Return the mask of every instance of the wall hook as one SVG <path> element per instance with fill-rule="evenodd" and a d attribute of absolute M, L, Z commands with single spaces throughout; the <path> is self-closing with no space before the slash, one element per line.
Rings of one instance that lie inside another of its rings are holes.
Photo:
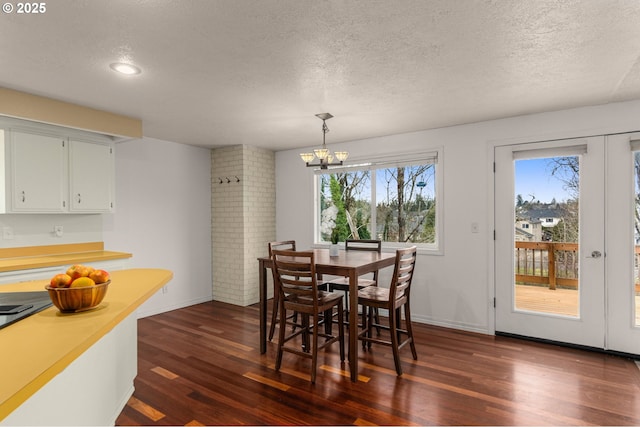
<path fill-rule="evenodd" d="M 235 176 L 237 184 L 238 183 L 240 182 L 240 179 L 236 176 Z"/>
<path fill-rule="evenodd" d="M 227 183 L 230 183 L 232 181 L 227 177 L 226 176 Z"/>
<path fill-rule="evenodd" d="M 223 180 L 219 177 L 218 176 L 219 182 L 219 184 L 222 184 L 223 182 Z"/>

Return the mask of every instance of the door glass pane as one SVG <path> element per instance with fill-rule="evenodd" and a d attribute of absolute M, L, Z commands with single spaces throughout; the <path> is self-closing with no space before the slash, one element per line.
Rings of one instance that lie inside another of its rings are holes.
<path fill-rule="evenodd" d="M 634 297 L 635 319 L 635 326 L 640 326 L 640 280 L 639 276 L 640 262 L 640 152 L 634 152 L 634 174 L 635 188 L 634 219 L 635 217 L 634 226 L 634 285 L 635 290 Z"/>
<path fill-rule="evenodd" d="M 519 310 L 575 317 L 579 316 L 579 175 L 580 156 L 562 156 L 555 157 L 515 160 L 515 238 L 514 281 L 515 309 Z"/>

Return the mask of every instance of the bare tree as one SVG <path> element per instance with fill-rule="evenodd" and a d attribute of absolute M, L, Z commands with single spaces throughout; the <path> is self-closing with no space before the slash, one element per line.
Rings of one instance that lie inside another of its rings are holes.
<path fill-rule="evenodd" d="M 357 196 L 362 193 L 364 186 L 363 184 L 368 181 L 370 175 L 370 171 L 354 171 L 350 172 L 335 173 L 336 178 L 340 185 L 342 190 L 342 198 L 346 212 L 353 212 L 357 200 Z"/>
<path fill-rule="evenodd" d="M 570 194 L 573 198 L 577 199 L 579 195 L 579 156 L 568 156 L 564 157 L 556 157 L 550 158 L 547 164 L 550 169 L 551 175 L 555 177 L 564 183 L 564 187 Z"/>
<path fill-rule="evenodd" d="M 412 230 L 407 236 L 407 220 L 410 213 L 407 209 L 407 205 L 415 199 L 415 195 L 419 188 L 417 184 L 420 180 L 428 179 L 426 172 L 435 167 L 432 163 L 415 167 L 398 167 L 385 169 L 385 180 L 387 184 L 387 195 L 392 194 L 390 189 L 393 182 L 395 185 L 395 195 L 396 199 L 394 201 L 388 200 L 389 203 L 395 204 L 396 211 L 397 235 L 396 241 L 400 242 L 404 242 L 411 238 L 414 233 Z M 385 233 L 389 233 L 389 223 L 391 212 L 388 211 L 385 217 Z M 388 239 L 388 234 L 385 235 Z"/>
<path fill-rule="evenodd" d="M 562 219 L 560 224 L 554 228 L 552 235 L 552 239 L 556 241 L 573 242 L 577 242 L 579 234 L 579 171 L 580 165 L 579 160 L 579 156 L 567 156 L 550 158 L 547 164 L 551 171 L 551 175 L 555 177 L 564 183 L 564 187 L 571 197 L 571 200 L 567 200 L 563 205 L 562 210 Z"/>

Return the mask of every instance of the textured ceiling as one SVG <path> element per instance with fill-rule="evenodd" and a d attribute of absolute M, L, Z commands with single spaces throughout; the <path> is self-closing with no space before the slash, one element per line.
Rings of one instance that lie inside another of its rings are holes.
<path fill-rule="evenodd" d="M 37 15 L 0 13 L 0 86 L 81 104 L 142 119 L 145 136 L 193 145 L 212 146 L 247 144 L 276 150 L 320 144 L 322 123 L 313 115 L 330 111 L 328 143 L 372 137 L 526 114 L 640 98 L 640 2 L 604 0 L 385 0 L 189 0 L 58 0 L 46 2 L 47 12 Z M 130 61 L 143 69 L 141 76 L 120 76 L 113 72 L 108 64 L 120 60 Z"/>

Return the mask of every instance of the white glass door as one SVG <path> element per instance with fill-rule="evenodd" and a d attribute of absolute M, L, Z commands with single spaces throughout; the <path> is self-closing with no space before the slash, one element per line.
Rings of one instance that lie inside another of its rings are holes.
<path fill-rule="evenodd" d="M 639 275 L 640 261 L 640 133 L 607 136 L 606 234 L 607 244 L 606 269 L 607 273 L 607 326 L 606 345 L 607 349 L 625 353 L 640 354 L 640 279 Z"/>
<path fill-rule="evenodd" d="M 605 217 L 604 194 L 604 136 L 495 147 L 495 227 L 496 331 L 535 338 L 600 348 L 605 347 L 605 290 L 604 221 Z"/>

